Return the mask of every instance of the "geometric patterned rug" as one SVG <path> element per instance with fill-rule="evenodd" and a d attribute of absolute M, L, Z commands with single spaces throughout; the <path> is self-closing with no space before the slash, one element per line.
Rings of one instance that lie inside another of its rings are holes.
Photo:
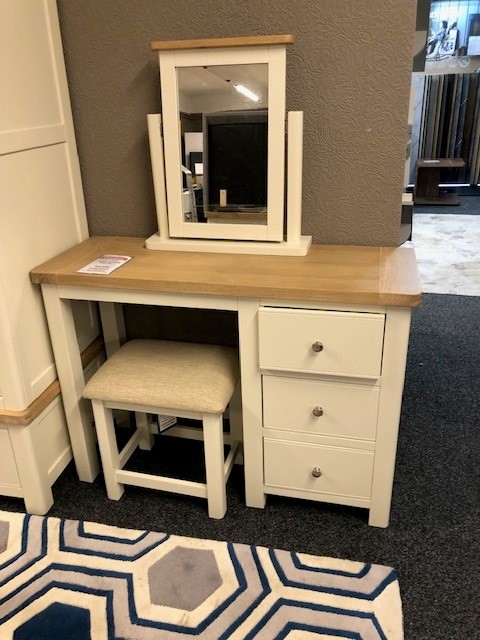
<path fill-rule="evenodd" d="M 204 540 L 114 527 L 87 522 L 66 520 L 0 511 L 0 640 L 177 640 L 187 638 L 246 640 L 331 640 L 335 638 L 370 640 L 399 640 L 403 639 L 401 603 L 396 572 L 388 567 L 218 541 Z"/>

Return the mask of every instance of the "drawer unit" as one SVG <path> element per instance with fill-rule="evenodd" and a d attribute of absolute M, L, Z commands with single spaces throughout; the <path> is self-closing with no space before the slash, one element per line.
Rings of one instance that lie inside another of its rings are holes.
<path fill-rule="evenodd" d="M 44 516 L 53 503 L 51 487 L 73 457 L 65 421 L 65 415 L 59 395 L 48 405 L 46 409 L 29 424 L 21 425 L 10 425 L 0 422 L 0 495 L 24 498 L 26 512 Z"/>
<path fill-rule="evenodd" d="M 321 445 L 316 445 L 264 438 L 264 463 L 265 485 L 315 494 L 325 494 L 364 499 L 370 499 L 373 472 L 374 452 Z"/>
<path fill-rule="evenodd" d="M 362 313 L 261 307 L 258 314 L 259 322 L 259 360 L 261 369 L 265 369 L 371 378 L 379 378 L 381 371 L 385 316 L 379 313 Z"/>
<path fill-rule="evenodd" d="M 0 415 L 0 495 L 23 498 L 27 513 L 43 515 L 49 510 L 53 503 L 52 486 L 72 458 L 72 450 L 62 401 L 58 387 L 53 386 L 53 390 L 49 389 L 37 399 L 35 409 L 28 408 L 30 415 L 24 416 Z M 103 361 L 103 343 L 97 342 L 86 354 L 87 365 L 84 371 L 84 376 L 87 381 Z"/>
<path fill-rule="evenodd" d="M 263 376 L 263 426 L 267 428 L 337 436 L 358 439 L 375 440 L 376 430 L 380 387 L 356 384 L 343 384 L 321 381 L 273 376 Z"/>

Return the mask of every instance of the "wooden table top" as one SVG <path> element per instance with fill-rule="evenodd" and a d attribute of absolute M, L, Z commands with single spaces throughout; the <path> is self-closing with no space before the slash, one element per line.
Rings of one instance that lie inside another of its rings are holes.
<path fill-rule="evenodd" d="M 465 165 L 465 161 L 461 158 L 441 158 L 437 159 L 421 159 L 417 160 L 417 168 L 463 168 Z"/>
<path fill-rule="evenodd" d="M 372 247 L 313 245 L 306 257 L 296 257 L 151 250 L 144 248 L 145 238 L 96 236 L 88 239 L 32 270 L 31 281 L 38 284 L 71 285 L 110 289 L 202 294 L 236 297 L 399 306 L 412 307 L 419 305 L 421 300 L 421 289 L 414 250 L 410 247 Z M 131 260 L 108 275 L 79 274 L 77 270 L 104 254 L 132 256 Z"/>

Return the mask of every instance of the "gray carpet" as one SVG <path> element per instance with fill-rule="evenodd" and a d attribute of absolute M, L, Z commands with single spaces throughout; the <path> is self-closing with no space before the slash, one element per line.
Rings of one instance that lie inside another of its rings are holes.
<path fill-rule="evenodd" d="M 245 508 L 241 469 L 236 468 L 231 476 L 228 493 L 229 506 L 226 517 L 220 521 L 208 520 L 204 501 L 129 487 L 119 503 L 107 500 L 101 477 L 92 485 L 78 483 L 72 464 L 54 485 L 55 503 L 49 515 L 166 532 L 180 535 L 245 543 L 392 566 L 398 570 L 403 605 L 406 640 L 461 640 L 477 638 L 480 626 L 480 535 L 480 464 L 480 393 L 479 372 L 480 352 L 480 298 L 427 294 L 421 307 L 414 311 L 401 424 L 391 522 L 387 530 L 367 527 L 367 514 L 364 510 L 270 496 L 265 510 Z M 197 443 L 175 443 L 172 438 L 157 457 L 167 469 L 173 459 L 183 459 L 187 477 L 203 473 L 198 462 L 201 458 Z M 20 500 L 0 497 L 0 509 L 22 511 L 24 506 Z M 134 464 L 144 464 L 143 451 Z"/>
<path fill-rule="evenodd" d="M 414 213 L 440 214 L 447 215 L 445 214 L 462 215 L 480 215 L 480 197 L 471 195 L 459 195 L 460 203 L 458 206 L 428 205 L 414 205 Z"/>

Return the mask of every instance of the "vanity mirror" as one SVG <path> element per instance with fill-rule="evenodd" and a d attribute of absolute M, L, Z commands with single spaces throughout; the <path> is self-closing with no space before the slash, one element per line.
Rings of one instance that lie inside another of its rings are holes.
<path fill-rule="evenodd" d="M 147 240 L 146 247 L 152 249 L 221 251 L 306 255 L 312 238 L 301 235 L 302 112 L 289 113 L 288 198 L 287 202 L 288 224 L 285 215 L 285 99 L 286 45 L 294 40 L 289 35 L 152 43 L 151 48 L 159 53 L 162 115 L 149 114 L 148 123 L 159 232 Z"/>
<path fill-rule="evenodd" d="M 187 195 L 183 208 L 183 222 L 192 222 L 224 224 L 267 224 L 268 118 L 268 64 L 241 64 L 177 68 L 178 103 L 180 127 L 178 132 L 181 158 L 173 160 L 181 163 L 184 168 L 177 172 L 182 183 L 172 188 Z M 280 204 L 274 201 L 269 206 L 273 216 L 273 209 Z M 233 229 L 224 237 L 231 237 L 237 230 Z"/>

